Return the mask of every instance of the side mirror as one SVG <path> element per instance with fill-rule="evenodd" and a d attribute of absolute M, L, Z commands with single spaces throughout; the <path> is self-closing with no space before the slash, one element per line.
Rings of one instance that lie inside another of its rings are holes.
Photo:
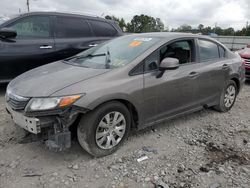
<path fill-rule="evenodd" d="M 179 60 L 175 58 L 164 58 L 161 62 L 159 68 L 162 70 L 175 69 L 179 67 Z"/>
<path fill-rule="evenodd" d="M 0 29 L 0 37 L 6 39 L 11 38 L 15 38 L 17 35 L 16 31 L 13 30 L 8 28 L 4 28 Z"/>
<path fill-rule="evenodd" d="M 170 70 L 177 69 L 179 66 L 179 60 L 175 58 L 164 58 L 161 62 L 159 68 L 160 71 L 159 74 L 155 77 L 158 78 L 162 77 L 163 73 L 164 75 L 165 70 Z"/>

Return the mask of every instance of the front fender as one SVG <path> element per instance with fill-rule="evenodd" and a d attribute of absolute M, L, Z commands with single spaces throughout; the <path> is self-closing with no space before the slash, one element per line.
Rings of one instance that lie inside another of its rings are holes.
<path fill-rule="evenodd" d="M 89 96 L 87 95 L 83 97 L 75 103 L 75 106 L 77 106 L 91 110 L 95 109 L 98 106 L 106 102 L 113 100 L 125 100 L 129 102 L 135 106 L 137 109 L 138 103 L 137 101 L 132 99 L 128 94 L 121 93 L 117 93 L 115 94 L 111 94 L 103 95 L 100 97 Z"/>

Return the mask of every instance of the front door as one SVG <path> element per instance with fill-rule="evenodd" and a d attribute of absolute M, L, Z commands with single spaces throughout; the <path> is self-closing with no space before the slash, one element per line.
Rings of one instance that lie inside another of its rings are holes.
<path fill-rule="evenodd" d="M 194 59 L 195 59 L 193 51 L 195 49 L 194 44 L 192 40 L 184 41 L 178 43 L 178 41 L 161 48 L 153 53 L 145 59 L 144 64 L 144 92 L 145 114 L 144 118 L 146 126 L 149 124 L 153 123 L 182 112 L 190 110 L 197 107 L 197 103 L 194 97 L 195 93 L 198 92 L 198 82 L 199 74 L 197 74 L 196 69 L 197 64 Z M 158 62 L 167 57 L 177 58 L 180 62 L 180 68 L 173 70 L 166 70 L 164 74 L 159 78 L 155 77 L 159 72 L 158 67 L 159 63 Z"/>
<path fill-rule="evenodd" d="M 0 73 L 0 80 L 6 80 L 11 79 L 20 74 L 26 71 L 44 64 L 53 61 L 54 45 L 54 40 L 51 33 L 50 24 L 50 16 L 28 16 L 18 20 L 12 23 L 5 27 L 15 30 L 17 33 L 17 37 L 13 39 L 6 39 L 0 41 L 0 62 L 1 66 Z"/>
<path fill-rule="evenodd" d="M 11 79 L 20 74 L 26 71 L 49 62 L 53 61 L 54 44 L 54 40 L 51 33 L 50 24 L 50 16 L 27 16 L 16 21 L 5 27 L 15 30 L 17 33 L 17 37 L 13 39 L 5 39 L 0 41 L 0 62 L 1 66 L 0 73 L 0 80 L 7 80 Z"/>

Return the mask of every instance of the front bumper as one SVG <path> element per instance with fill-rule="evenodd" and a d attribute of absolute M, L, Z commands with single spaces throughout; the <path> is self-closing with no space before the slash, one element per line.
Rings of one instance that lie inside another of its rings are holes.
<path fill-rule="evenodd" d="M 7 104 L 6 107 L 7 111 L 11 116 L 14 122 L 21 127 L 31 133 L 36 134 L 40 133 L 41 131 L 41 121 L 37 118 L 32 118 L 24 116 L 22 113 L 15 111 Z"/>
<path fill-rule="evenodd" d="M 27 131 L 27 136 L 20 143 L 25 143 L 37 141 L 45 141 L 45 142 L 49 149 L 60 151 L 64 150 L 71 147 L 71 133 L 68 128 L 73 124 L 79 115 L 79 111 L 75 110 L 71 108 L 65 109 L 64 113 L 58 114 L 47 115 L 39 116 L 41 115 L 33 116 L 27 115 L 22 111 L 17 111 L 12 109 L 7 102 L 6 107 L 7 111 L 11 116 L 15 124 L 16 124 Z"/>

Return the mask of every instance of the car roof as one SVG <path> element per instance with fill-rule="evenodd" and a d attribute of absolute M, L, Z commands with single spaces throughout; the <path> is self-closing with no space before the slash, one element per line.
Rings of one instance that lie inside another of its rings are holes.
<path fill-rule="evenodd" d="M 207 36 L 196 34 L 188 33 L 172 32 L 154 32 L 150 33 L 131 33 L 127 35 L 131 35 L 141 37 L 154 37 L 170 39 L 175 38 L 204 38 L 213 40 L 212 38 Z"/>
<path fill-rule="evenodd" d="M 60 12 L 43 11 L 38 11 L 40 12 L 32 12 L 20 14 L 18 15 L 20 16 L 37 15 L 42 15 L 59 16 L 70 16 L 81 17 L 91 19 L 95 19 L 102 20 L 108 22 L 114 22 L 116 21 L 106 19 L 101 17 L 99 17 L 95 15 L 86 14 L 76 13 Z"/>
<path fill-rule="evenodd" d="M 146 38 L 155 37 L 163 39 L 161 41 L 161 42 L 165 42 L 177 39 L 179 39 L 184 38 L 182 39 L 189 38 L 196 38 L 208 40 L 212 41 L 218 44 L 219 44 L 225 48 L 226 48 L 223 44 L 218 41 L 217 40 L 205 35 L 195 34 L 190 33 L 172 32 L 154 32 L 150 33 L 131 33 L 127 35 L 132 35 L 136 37 L 141 37 Z M 126 34 L 125 36 L 127 36 Z"/>

